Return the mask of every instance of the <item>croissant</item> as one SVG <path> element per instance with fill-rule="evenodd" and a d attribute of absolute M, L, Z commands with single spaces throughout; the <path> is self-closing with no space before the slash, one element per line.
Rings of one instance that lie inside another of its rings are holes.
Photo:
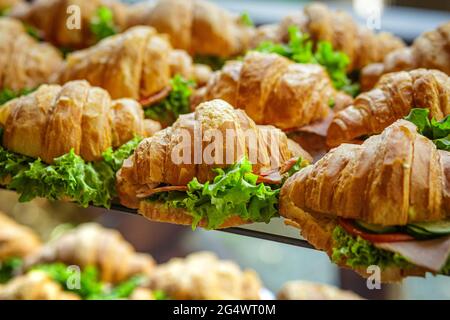
<path fill-rule="evenodd" d="M 94 161 L 102 159 L 102 153 L 109 147 L 117 148 L 137 135 L 144 136 L 150 135 L 153 130 L 159 129 L 159 125 L 153 121 L 145 120 L 141 106 L 133 100 L 129 99 L 112 100 L 107 92 L 97 87 L 92 87 L 85 81 L 72 81 L 62 86 L 56 85 L 43 85 L 33 93 L 14 100 L 10 101 L 1 108 L 0 115 L 0 125 L 4 127 L 3 142 L 4 147 L 14 152 L 35 158 L 40 158 L 47 163 L 53 163 L 53 159 L 67 153 L 72 149 L 86 161 Z"/>
<path fill-rule="evenodd" d="M 161 0 L 154 3 L 147 2 L 137 4 L 129 8 L 128 19 L 128 26 L 144 25 L 148 25 L 156 28 L 159 32 L 169 34 L 172 45 L 176 48 L 185 50 L 194 55 L 208 55 L 224 57 L 234 56 L 244 52 L 247 48 L 254 28 L 245 25 L 240 17 L 235 16 L 223 9 L 210 2 L 202 0 Z"/>
<path fill-rule="evenodd" d="M 113 99 L 122 98 L 145 99 L 156 94 L 167 91 L 171 75 L 180 74 L 187 78 L 194 78 L 194 68 L 191 57 L 181 50 L 174 50 L 164 36 L 157 34 L 154 28 L 141 26 L 133 28 L 123 33 L 106 38 L 94 46 L 84 50 L 77 51 L 68 55 L 66 63 L 60 71 L 57 77 L 60 84 L 71 80 L 84 79 L 93 85 L 101 87 L 108 91 Z"/>
<path fill-rule="evenodd" d="M 60 67 L 62 63 L 62 58 L 59 52 L 49 44 L 37 41 L 26 33 L 25 29 L 19 21 L 10 18 L 2 17 L 0 20 L 0 89 L 7 89 L 15 91 L 19 91 L 25 89 L 33 89 L 39 85 L 48 82 L 50 78 Z"/>
<path fill-rule="evenodd" d="M 309 35 L 314 42 L 323 41 L 330 41 L 334 49 L 344 52 L 350 58 L 350 63 L 348 67 L 349 71 L 358 70 L 371 63 L 382 61 L 385 56 L 392 51 L 404 47 L 403 41 L 389 33 L 382 33 L 376 34 L 364 27 L 357 25 L 350 15 L 342 11 L 332 11 L 326 5 L 318 3 L 314 3 L 304 7 L 303 11 L 297 12 L 287 16 L 280 22 L 278 26 L 271 25 L 262 27 L 264 29 L 256 31 L 255 39 L 251 40 L 254 47 L 264 40 L 269 40 L 283 42 L 288 41 L 288 28 L 291 26 L 297 26 L 299 30 Z"/>
<path fill-rule="evenodd" d="M 100 278 L 103 282 L 112 283 L 117 283 L 126 280 L 132 276 L 141 274 L 148 276 L 153 270 L 155 263 L 152 257 L 146 254 L 142 254 L 136 253 L 132 246 L 124 239 L 118 231 L 104 228 L 97 224 L 93 223 L 87 223 L 81 225 L 75 229 L 65 233 L 57 239 L 44 245 L 40 250 L 26 258 L 25 263 L 25 268 L 27 269 L 35 265 L 48 263 L 59 262 L 71 265 L 77 265 L 81 268 L 92 266 L 96 267 L 99 271 Z"/>
<path fill-rule="evenodd" d="M 0 212 L 0 263 L 10 258 L 23 258 L 39 249 L 41 245 L 41 242 L 38 236 L 29 228 L 19 224 L 4 214 Z"/>
<path fill-rule="evenodd" d="M 405 120 L 399 120 L 384 130 L 381 134 L 370 137 L 362 145 L 344 144 L 332 150 L 316 163 L 305 168 L 288 179 L 282 188 L 280 196 L 280 215 L 292 220 L 301 229 L 302 236 L 318 249 L 326 251 L 331 257 L 335 251 L 348 253 L 350 249 L 334 248 L 337 244 L 333 233 L 340 222 L 349 219 L 379 226 L 401 226 L 422 221 L 434 221 L 448 219 L 450 212 L 450 152 L 437 149 L 433 142 L 418 133 L 415 125 Z M 413 263 L 401 268 L 395 265 L 386 265 L 381 277 L 386 281 L 396 281 L 407 275 L 422 275 L 432 268 L 429 258 L 418 258 L 432 248 L 430 243 L 412 240 L 409 244 L 418 248 L 413 255 L 408 257 Z M 374 243 L 375 247 L 386 248 L 377 242 L 402 241 L 397 244 L 406 246 L 410 237 L 400 234 L 404 238 L 396 240 L 364 238 Z M 352 266 L 365 277 L 369 275 L 363 266 Z M 345 258 L 339 265 L 346 266 Z"/>
<path fill-rule="evenodd" d="M 21 20 L 41 31 L 45 40 L 59 47 L 70 49 L 78 49 L 87 47 L 95 44 L 98 40 L 95 35 L 91 32 L 90 25 L 98 10 L 102 7 L 108 8 L 112 14 L 115 31 L 119 31 L 125 28 L 127 17 L 127 7 L 119 1 L 111 0 L 36 0 L 27 6 L 19 6 L 13 9 L 9 15 L 13 17 Z"/>
<path fill-rule="evenodd" d="M 313 64 L 297 64 L 277 54 L 250 52 L 244 57 L 243 61 L 232 61 L 227 63 L 222 70 L 215 72 L 206 85 L 195 94 L 193 101 L 194 106 L 200 102 L 215 99 L 222 99 L 234 106 L 243 110 L 258 124 L 270 124 L 283 129 L 302 127 L 316 121 L 324 119 L 330 112 L 329 102 L 335 98 L 337 93 L 334 89 L 330 79 L 326 72 L 321 66 Z"/>
<path fill-rule="evenodd" d="M 355 139 L 362 136 L 380 133 L 386 127 L 395 121 L 407 115 L 412 108 L 425 108 L 430 110 L 430 117 L 440 120 L 450 113 L 450 80 L 447 75 L 437 70 L 418 69 L 413 71 L 392 73 L 383 76 L 373 90 L 361 94 L 355 99 L 354 104 L 336 113 L 328 129 L 327 138 L 327 144 L 332 147 Z"/>
<path fill-rule="evenodd" d="M 45 273 L 41 271 L 32 271 L 24 275 L 19 276 L 13 279 L 5 285 L 0 287 L 0 300 L 79 300 L 80 298 L 76 294 L 64 291 L 64 290 L 59 284 L 55 282 Z"/>
<path fill-rule="evenodd" d="M 350 291 L 342 290 L 336 287 L 330 285 L 310 282 L 306 281 L 302 281 L 290 281 L 284 284 L 280 290 L 277 295 L 277 300 L 360 300 L 363 298 Z"/>
<path fill-rule="evenodd" d="M 258 126 L 241 110 L 237 110 L 224 101 L 220 100 L 213 100 L 199 105 L 194 113 L 183 115 L 170 127 L 156 133 L 153 137 L 143 140 L 136 149 L 133 155 L 125 161 L 122 167 L 117 174 L 116 187 L 121 203 L 126 206 L 133 208 L 139 208 L 140 213 L 151 220 L 171 222 L 181 224 L 191 224 L 193 220 L 192 216 L 184 209 L 171 207 L 156 201 L 146 201 L 146 197 L 163 190 L 186 190 L 186 185 L 195 177 L 202 183 L 213 179 L 215 175 L 213 168 L 224 167 L 234 164 L 244 156 L 248 156 L 254 164 L 252 169 L 254 174 L 258 174 L 280 166 L 291 158 L 301 156 L 310 162 L 312 157 L 292 141 L 288 140 L 286 136 L 280 130 L 270 126 Z M 213 158 L 209 159 L 206 155 L 211 146 L 206 143 L 212 140 L 211 134 L 223 134 L 223 141 L 217 140 L 212 144 L 215 149 Z M 180 147 L 201 148 L 188 155 L 188 159 L 179 159 L 177 155 Z M 236 225 L 244 223 L 239 216 L 230 216 L 221 227 Z M 199 151 L 201 158 L 196 160 L 194 158 Z M 204 218 L 199 224 L 204 227 L 206 222 Z M 200 146 L 196 145 L 197 141 L 206 141 Z M 162 184 L 167 187 L 158 188 Z"/>
<path fill-rule="evenodd" d="M 256 273 L 251 270 L 241 270 L 234 262 L 219 260 L 214 254 L 207 252 L 199 252 L 190 255 L 185 258 L 173 258 L 168 262 L 157 267 L 151 277 L 149 286 L 154 290 L 161 290 L 167 294 L 171 299 L 180 300 L 225 300 L 229 299 L 238 300 L 257 300 L 261 299 L 260 292 L 262 288 L 261 281 Z"/>
<path fill-rule="evenodd" d="M 374 87 L 374 86 L 382 75 L 390 72 L 405 71 L 421 68 L 436 69 L 444 72 L 450 76 L 450 21 L 438 27 L 436 30 L 429 31 L 424 33 L 417 38 L 410 47 L 400 48 L 391 52 L 379 63 L 370 64 L 362 70 L 360 78 L 361 87 L 363 91 L 367 91 Z"/>

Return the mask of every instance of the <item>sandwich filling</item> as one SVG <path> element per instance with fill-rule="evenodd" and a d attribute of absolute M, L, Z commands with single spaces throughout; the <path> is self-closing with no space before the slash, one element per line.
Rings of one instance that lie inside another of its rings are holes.
<path fill-rule="evenodd" d="M 186 185 L 174 190 L 169 190 L 175 186 L 156 188 L 163 192 L 153 193 L 147 200 L 153 202 L 161 202 L 170 207 L 184 209 L 193 217 L 192 228 L 196 228 L 200 221 L 207 221 L 206 229 L 217 229 L 230 217 L 237 216 L 246 221 L 268 223 L 271 218 L 278 216 L 278 199 L 281 186 L 284 181 L 295 172 L 306 166 L 307 162 L 300 157 L 288 163 L 277 171 L 272 171 L 259 175 L 252 173 L 252 163 L 245 158 L 233 165 L 224 169 L 219 168 L 213 169 L 216 174 L 215 179 L 201 184 L 196 177 Z"/>
<path fill-rule="evenodd" d="M 450 221 L 420 222 L 408 224 L 404 226 L 387 226 L 374 225 L 358 221 L 339 219 L 339 224 L 334 230 L 332 235 L 334 243 L 332 258 L 333 262 L 342 263 L 350 267 L 366 267 L 370 265 L 377 265 L 381 267 L 395 266 L 406 269 L 419 266 L 438 274 L 450 275 Z M 412 110 L 405 119 L 415 124 L 419 133 L 431 139 L 438 149 L 450 151 L 450 115 L 440 121 L 429 118 L 429 109 L 417 108 Z"/>

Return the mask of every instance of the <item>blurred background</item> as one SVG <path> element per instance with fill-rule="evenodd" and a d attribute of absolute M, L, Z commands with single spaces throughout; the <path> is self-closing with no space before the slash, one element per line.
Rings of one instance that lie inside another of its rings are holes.
<path fill-rule="evenodd" d="M 18 203 L 16 194 L 6 191 L 0 191 L 0 209 L 18 220 L 37 229 L 44 239 L 48 239 L 65 229 L 84 221 L 95 220 L 107 226 L 119 229 L 128 240 L 140 251 L 152 254 L 158 262 L 164 262 L 175 256 L 183 256 L 191 252 L 202 250 L 210 250 L 215 252 L 222 258 L 235 260 L 243 267 L 255 269 L 260 275 L 266 287 L 275 292 L 288 280 L 300 279 L 331 284 L 355 291 L 368 298 L 396 299 L 450 299 L 450 277 L 409 278 L 400 285 L 384 285 L 381 290 L 370 291 L 366 289 L 365 281 L 350 271 L 343 271 L 331 264 L 326 254 L 313 250 L 216 231 L 192 230 L 188 227 L 149 222 L 138 216 L 98 209 L 81 209 L 75 205 L 38 200 L 25 204 Z M 450 20 L 450 1 L 430 0 L 392 0 L 388 1 L 376 0 L 355 0 L 351 1 L 323 1 L 334 8 L 341 8 L 349 12 L 363 24 L 373 28 L 396 33 L 409 43 L 422 32 L 434 28 L 443 22 Z M 256 24 L 275 22 L 294 10 L 300 10 L 308 1 L 284 0 L 280 1 L 262 0 L 212 0 L 222 6 L 236 12 L 247 12 Z"/>

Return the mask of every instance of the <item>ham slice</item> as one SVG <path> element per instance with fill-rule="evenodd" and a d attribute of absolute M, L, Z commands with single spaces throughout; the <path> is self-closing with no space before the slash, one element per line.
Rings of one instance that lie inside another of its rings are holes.
<path fill-rule="evenodd" d="M 185 186 L 162 186 L 164 187 L 160 187 L 151 189 L 141 192 L 138 194 L 137 195 L 138 198 L 145 198 L 157 193 L 173 191 L 187 191 L 189 187 Z"/>
<path fill-rule="evenodd" d="M 140 104 L 145 108 L 149 107 L 161 101 L 166 98 L 169 94 L 171 90 L 171 88 L 170 86 L 166 86 L 165 88 L 154 94 L 148 97 L 142 98 L 139 101 Z"/>
<path fill-rule="evenodd" d="M 439 272 L 445 264 L 450 254 L 450 236 L 440 238 L 431 240 L 426 240 L 394 242 L 374 243 L 375 247 L 400 254 L 413 264 L 423 267 L 435 272 Z"/>

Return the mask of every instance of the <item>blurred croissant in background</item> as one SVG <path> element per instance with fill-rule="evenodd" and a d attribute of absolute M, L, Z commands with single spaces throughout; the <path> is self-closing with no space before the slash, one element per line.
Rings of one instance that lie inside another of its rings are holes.
<path fill-rule="evenodd" d="M 41 84 L 48 82 L 55 72 L 59 70 L 63 61 L 60 52 L 55 48 L 48 44 L 43 42 L 39 42 L 28 34 L 20 21 L 2 16 L 0 19 L 0 89 L 7 89 L 16 92 L 27 89 L 30 90 L 35 88 Z"/>
<path fill-rule="evenodd" d="M 406 71 L 418 68 L 436 69 L 442 71 L 450 76 L 450 21 L 438 27 L 436 30 L 429 31 L 424 33 L 414 40 L 414 43 L 409 47 L 398 49 L 390 53 L 383 59 L 381 63 L 376 63 L 366 66 L 361 73 L 361 88 L 365 91 L 370 90 L 377 82 L 382 75 L 387 73 L 405 70 Z"/>
<path fill-rule="evenodd" d="M 253 48 L 266 39 L 276 42 L 284 42 L 288 41 L 288 30 L 290 26 L 297 26 L 301 32 L 307 33 L 316 44 L 319 41 L 329 41 L 335 50 L 342 51 L 349 57 L 350 61 L 348 71 L 359 70 L 370 63 L 382 61 L 385 56 L 392 51 L 404 47 L 403 41 L 399 38 L 388 33 L 382 33 L 376 34 L 364 27 L 359 26 L 348 13 L 341 11 L 333 11 L 323 4 L 319 3 L 315 3 L 305 6 L 303 10 L 285 17 L 279 24 L 269 25 L 264 25 L 258 28 L 255 36 L 252 41 Z"/>
<path fill-rule="evenodd" d="M 168 34 L 171 42 L 175 48 L 185 50 L 194 56 L 197 55 L 227 57 L 234 56 L 243 53 L 248 47 L 250 39 L 253 33 L 253 27 L 247 25 L 243 22 L 241 17 L 236 16 L 212 3 L 204 0 L 160 0 L 155 3 L 147 2 L 139 3 L 130 7 L 128 17 L 128 26 L 141 25 L 148 25 L 156 28 L 159 32 Z"/>
<path fill-rule="evenodd" d="M 152 273 L 155 263 L 152 257 L 147 254 L 136 253 L 134 249 L 122 236 L 118 231 L 111 229 L 107 229 L 95 223 L 88 223 L 79 226 L 75 229 L 65 233 L 58 238 L 46 244 L 38 251 L 33 254 L 28 256 L 25 261 L 25 268 L 29 268 L 36 265 L 45 263 L 60 262 L 70 265 L 76 265 L 82 268 L 93 266 L 99 270 L 100 279 L 105 282 L 112 283 L 117 283 L 127 279 L 134 275 L 148 275 Z"/>

